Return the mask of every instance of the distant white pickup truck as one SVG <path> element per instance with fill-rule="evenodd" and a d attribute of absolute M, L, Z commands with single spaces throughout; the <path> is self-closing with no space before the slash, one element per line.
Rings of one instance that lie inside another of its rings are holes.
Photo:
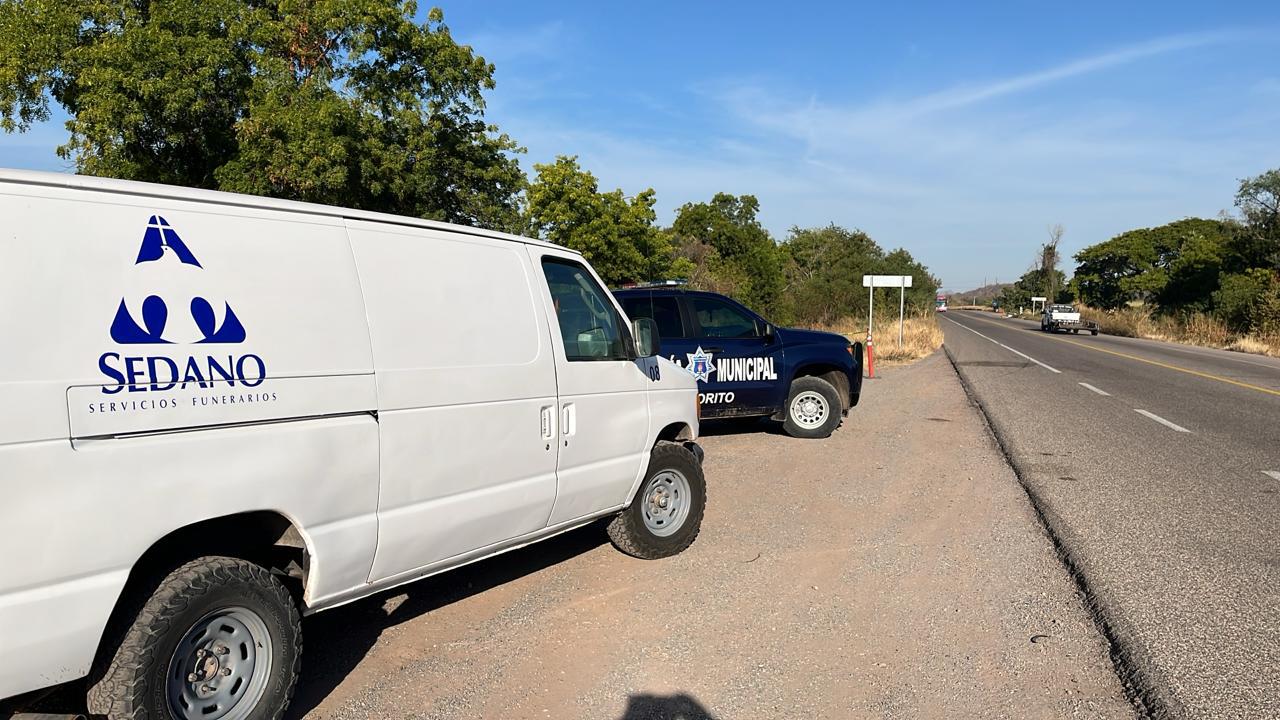
<path fill-rule="evenodd" d="M 1083 320 L 1080 314 L 1072 305 L 1058 304 L 1047 306 L 1042 313 L 1041 322 L 1041 330 L 1050 332 L 1067 331 L 1077 334 L 1082 330 L 1086 330 L 1096 337 L 1099 331 L 1097 323 Z"/>

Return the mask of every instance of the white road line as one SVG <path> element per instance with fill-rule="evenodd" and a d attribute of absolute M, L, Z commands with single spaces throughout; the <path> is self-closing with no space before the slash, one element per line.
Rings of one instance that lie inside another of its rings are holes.
<path fill-rule="evenodd" d="M 1280 471 L 1261 471 L 1266 475 L 1280 482 Z"/>
<path fill-rule="evenodd" d="M 1167 420 L 1146 410 L 1140 409 L 1135 409 L 1136 412 L 1165 426 L 1175 431 L 1185 433 L 1190 433 L 1191 431 L 1181 426 Z"/>
<path fill-rule="evenodd" d="M 998 341 L 982 333 L 949 318 L 943 318 L 950 322 L 994 343 L 1011 352 L 1056 374 L 1061 374 L 1061 371 L 1054 368 L 1021 352 Z"/>
<path fill-rule="evenodd" d="M 1110 396 L 1110 393 L 1102 390 L 1088 383 L 1080 382 L 1078 384 L 1091 391 L 1099 395 L 1104 396 Z"/>

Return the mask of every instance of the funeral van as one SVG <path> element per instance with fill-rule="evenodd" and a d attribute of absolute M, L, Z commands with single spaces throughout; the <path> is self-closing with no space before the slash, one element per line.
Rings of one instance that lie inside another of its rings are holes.
<path fill-rule="evenodd" d="M 37 689 L 86 677 L 88 711 L 114 718 L 279 718 L 291 697 L 300 663 L 300 618 L 609 517 L 608 534 L 620 550 L 643 559 L 671 556 L 694 542 L 704 509 L 696 382 L 660 354 L 651 319 L 631 324 L 583 256 L 546 242 L 430 221 L 256 197 L 68 175 L 0 170 L 0 599 L 0 698 L 19 703 Z"/>

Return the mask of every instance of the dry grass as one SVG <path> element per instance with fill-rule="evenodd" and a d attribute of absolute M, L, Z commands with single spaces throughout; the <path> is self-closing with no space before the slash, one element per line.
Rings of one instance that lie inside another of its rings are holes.
<path fill-rule="evenodd" d="M 1081 307 L 1082 318 L 1097 322 L 1102 332 L 1120 336 L 1160 340 L 1249 353 L 1280 357 L 1280 336 L 1241 335 L 1230 330 L 1220 321 L 1208 315 L 1196 314 L 1184 319 L 1165 316 L 1152 316 L 1147 309 L 1140 307 L 1130 307 L 1110 312 Z"/>
<path fill-rule="evenodd" d="M 874 362 L 878 364 L 891 365 L 906 364 L 930 355 L 943 345 L 943 334 L 935 313 L 930 312 L 906 317 L 903 327 L 903 345 L 899 349 L 897 339 L 897 316 L 877 317 L 875 325 Z M 851 340 L 865 343 L 867 327 L 860 319 L 849 317 L 829 326 L 815 328 L 845 335 Z"/>

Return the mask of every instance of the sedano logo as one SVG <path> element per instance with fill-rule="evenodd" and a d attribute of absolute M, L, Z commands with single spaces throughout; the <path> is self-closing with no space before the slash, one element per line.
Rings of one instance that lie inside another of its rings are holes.
<path fill-rule="evenodd" d="M 221 311 L 206 297 L 209 293 L 200 289 L 206 271 L 173 227 L 162 216 L 152 215 L 147 224 L 134 268 L 148 294 L 138 303 L 136 298 L 122 297 L 110 326 L 110 339 L 123 346 L 236 345 L 246 341 L 246 329 L 227 301 L 223 301 Z M 173 357 L 169 354 L 142 354 L 107 352 L 99 357 L 99 370 L 113 382 L 101 386 L 104 394 L 159 392 L 193 388 L 236 387 L 255 388 L 266 380 L 266 365 L 259 355 L 212 352 Z M 246 401 L 274 399 L 274 397 L 244 397 Z"/>

